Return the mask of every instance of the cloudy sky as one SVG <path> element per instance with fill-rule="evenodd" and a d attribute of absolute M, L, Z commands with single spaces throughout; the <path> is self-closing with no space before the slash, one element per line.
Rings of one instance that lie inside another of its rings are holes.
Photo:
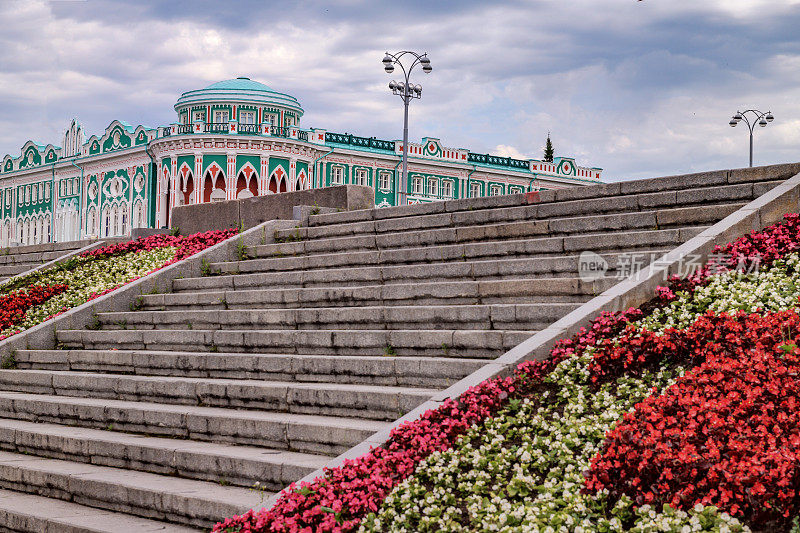
<path fill-rule="evenodd" d="M 172 106 L 180 93 L 231 77 L 246 76 L 298 97 L 306 112 L 301 125 L 390 139 L 402 137 L 402 104 L 390 91 L 380 61 L 384 52 L 411 49 L 428 52 L 435 70 L 428 76 L 419 71 L 414 80 L 424 86 L 422 99 L 412 103 L 410 138 L 437 137 L 447 146 L 519 157 L 540 157 L 549 130 L 558 155 L 575 156 L 579 164 L 603 167 L 605 179 L 616 180 L 747 165 L 748 139 L 745 127 L 729 128 L 728 118 L 738 108 L 771 109 L 777 120 L 756 134 L 755 164 L 800 161 L 800 0 L 540 0 L 492 2 L 468 0 L 342 1 L 208 1 L 132 2 L 0 0 L 0 152 L 16 156 L 26 140 L 58 144 L 71 117 L 78 117 L 89 134 L 100 133 L 114 119 L 155 127 L 176 120 Z"/>

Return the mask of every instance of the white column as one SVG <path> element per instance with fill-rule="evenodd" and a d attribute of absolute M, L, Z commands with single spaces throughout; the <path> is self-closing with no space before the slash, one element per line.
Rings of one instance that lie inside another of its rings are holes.
<path fill-rule="evenodd" d="M 236 177 L 235 172 L 236 168 L 236 158 L 235 154 L 228 153 L 227 157 L 226 194 L 226 198 L 230 200 L 236 198 Z"/>
<path fill-rule="evenodd" d="M 296 188 L 296 179 L 297 171 L 296 173 L 297 162 L 297 158 L 291 158 L 289 168 L 289 182 L 287 190 L 292 191 L 298 190 Z"/>
<path fill-rule="evenodd" d="M 202 202 L 203 196 L 204 176 L 202 176 L 202 154 L 194 153 L 195 162 L 193 174 L 194 184 L 194 203 L 198 204 Z"/>
<path fill-rule="evenodd" d="M 168 177 L 167 187 L 170 192 L 170 197 L 169 202 L 167 205 L 167 210 L 165 214 L 165 225 L 168 220 L 171 224 L 171 210 L 176 204 L 178 191 L 177 168 L 177 158 L 173 155 L 170 159 L 170 163 L 171 171 Z"/>
<path fill-rule="evenodd" d="M 263 196 L 267 194 L 267 190 L 269 177 L 269 155 L 261 155 L 260 158 L 259 193 L 260 196 Z"/>

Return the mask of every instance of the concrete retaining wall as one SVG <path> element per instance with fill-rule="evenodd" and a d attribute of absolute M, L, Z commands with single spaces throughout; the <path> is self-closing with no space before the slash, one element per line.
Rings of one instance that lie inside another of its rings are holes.
<path fill-rule="evenodd" d="M 245 199 L 173 207 L 171 219 L 171 227 L 179 229 L 182 235 L 211 230 L 220 230 L 236 227 L 251 228 L 269 220 L 292 220 L 294 206 L 315 206 L 339 209 L 348 211 L 374 208 L 374 190 L 370 187 L 354 185 L 338 186 L 254 197 Z"/>

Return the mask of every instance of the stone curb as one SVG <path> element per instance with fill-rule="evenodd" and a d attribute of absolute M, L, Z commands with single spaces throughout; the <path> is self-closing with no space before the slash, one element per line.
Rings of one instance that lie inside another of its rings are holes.
<path fill-rule="evenodd" d="M 800 201 L 800 172 L 768 192 L 752 201 L 714 225 L 664 255 L 647 268 L 622 281 L 510 350 L 502 356 L 487 364 L 433 397 L 394 422 L 389 427 L 375 434 L 329 462 L 323 468 L 309 474 L 297 482 L 310 482 L 324 474 L 324 469 L 340 467 L 346 460 L 355 459 L 386 442 L 392 430 L 407 422 L 416 420 L 426 411 L 437 408 L 448 398 L 457 397 L 470 388 L 488 379 L 510 375 L 519 363 L 529 360 L 540 360 L 545 358 L 558 340 L 571 337 L 603 311 L 616 312 L 641 305 L 653 297 L 657 286 L 665 284 L 667 277 L 680 271 L 684 260 L 690 258 L 696 261 L 704 262 L 716 244 L 724 244 L 754 230 L 758 230 L 781 220 L 784 214 L 797 211 Z M 271 508 L 277 500 L 279 492 L 266 501 L 264 507 Z M 733 171 L 721 171 L 728 174 Z"/>
<path fill-rule="evenodd" d="M 252 246 L 274 242 L 274 230 L 295 227 L 297 221 L 271 220 L 254 227 L 204 250 L 186 259 L 151 273 L 116 290 L 80 305 L 51 320 L 46 321 L 9 338 L 0 341 L 0 357 L 5 357 L 19 349 L 56 349 L 56 330 L 82 329 L 91 322 L 94 315 L 100 312 L 129 311 L 136 297 L 146 294 L 154 294 L 160 292 L 169 292 L 172 280 L 179 277 L 199 277 L 202 273 L 203 265 L 226 260 L 237 255 L 237 243 L 242 242 L 247 246 Z"/>

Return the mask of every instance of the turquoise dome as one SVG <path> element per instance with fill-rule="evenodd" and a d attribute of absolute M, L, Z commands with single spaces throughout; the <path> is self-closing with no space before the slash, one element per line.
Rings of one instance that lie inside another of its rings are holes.
<path fill-rule="evenodd" d="M 302 116 L 303 110 L 296 98 L 290 95 L 279 92 L 264 84 L 245 77 L 241 77 L 233 79 L 225 80 L 214 83 L 202 89 L 184 92 L 173 107 L 179 113 L 184 109 L 191 106 L 201 104 L 252 104 L 260 106 L 275 107 L 293 111 Z"/>
<path fill-rule="evenodd" d="M 277 92 L 268 86 L 259 82 L 254 81 L 249 78 L 243 77 L 220 81 L 212 84 L 203 89 L 203 91 L 208 90 L 220 89 L 233 90 L 264 91 L 265 92 Z"/>

